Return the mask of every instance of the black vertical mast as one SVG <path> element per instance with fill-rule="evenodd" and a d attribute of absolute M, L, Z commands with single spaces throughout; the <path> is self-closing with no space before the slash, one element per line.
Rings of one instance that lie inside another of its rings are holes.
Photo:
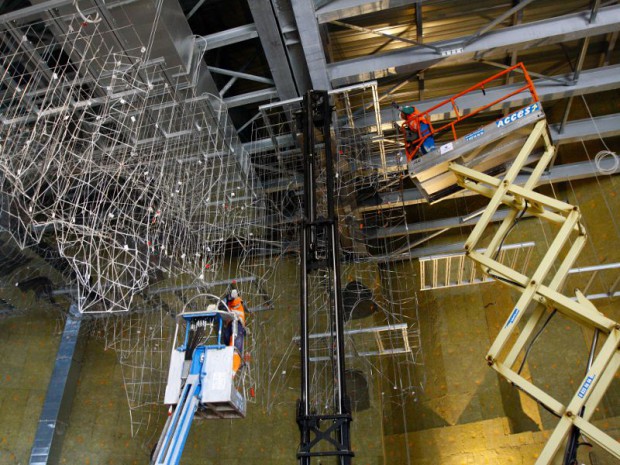
<path fill-rule="evenodd" d="M 327 91 L 308 91 L 304 97 L 302 115 L 304 173 L 304 193 L 303 216 L 300 233 L 301 271 L 300 299 L 301 331 L 300 339 L 301 351 L 301 396 L 298 407 L 297 417 L 301 438 L 298 456 L 300 465 L 310 465 L 312 457 L 337 456 L 340 465 L 350 465 L 353 454 L 350 445 L 350 427 L 351 417 L 345 382 L 344 325 L 344 317 L 340 278 L 340 258 L 338 224 L 335 202 L 335 174 L 331 140 L 331 107 Z M 329 316 L 332 329 L 330 342 L 334 389 L 333 412 L 322 414 L 311 414 L 311 401 L 309 338 L 309 278 L 313 272 L 329 276 Z M 316 174 L 321 163 L 325 163 L 325 192 L 326 210 L 321 216 L 317 211 L 317 185 Z M 321 156 L 315 139 L 315 130 L 321 131 L 323 156 Z M 326 244 L 326 254 L 319 254 L 319 243 L 322 239 Z"/>

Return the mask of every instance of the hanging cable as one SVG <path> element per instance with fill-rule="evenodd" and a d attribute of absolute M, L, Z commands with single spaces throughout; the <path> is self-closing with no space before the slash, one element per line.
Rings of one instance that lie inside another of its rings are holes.
<path fill-rule="evenodd" d="M 94 24 L 99 23 L 102 19 L 102 18 L 97 11 L 94 18 L 92 18 L 83 14 L 78 5 L 78 1 L 74 0 L 73 4 L 76 9 L 77 12 L 80 17 L 85 23 Z"/>
<path fill-rule="evenodd" d="M 497 260 L 497 258 L 504 244 L 505 240 L 514 228 L 523 217 L 527 210 L 529 205 L 527 200 L 524 200 L 524 207 L 515 219 L 502 238 L 493 257 L 493 260 Z M 491 277 L 499 281 L 519 287 L 524 288 L 522 284 L 510 279 L 488 272 L 487 274 Z"/>
<path fill-rule="evenodd" d="M 517 371 L 518 374 L 521 374 L 525 364 L 530 351 L 533 346 L 546 327 L 557 312 L 557 309 L 553 309 L 553 310 L 547 318 L 541 327 L 537 332 L 529 343 L 525 351 L 523 359 Z"/>
<path fill-rule="evenodd" d="M 599 173 L 604 175 L 608 175 L 615 174 L 620 166 L 620 160 L 615 152 L 608 150 L 600 150 L 595 156 L 594 162 Z M 607 167 L 603 166 L 603 162 L 610 159 L 612 163 L 611 167 Z"/>

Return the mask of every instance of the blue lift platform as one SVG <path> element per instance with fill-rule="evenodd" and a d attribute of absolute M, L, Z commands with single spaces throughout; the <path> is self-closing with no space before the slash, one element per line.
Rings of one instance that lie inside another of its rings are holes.
<path fill-rule="evenodd" d="M 222 339 L 224 328 L 235 320 L 236 316 L 227 310 L 225 302 L 215 295 L 202 294 L 191 299 L 185 306 L 183 312 L 178 315 L 175 333 L 175 342 L 183 337 L 183 343 L 172 350 L 164 403 L 170 406 L 169 416 L 151 459 L 151 465 L 178 465 L 194 418 L 215 419 L 225 419 L 244 418 L 246 414 L 246 400 L 239 386 L 241 375 L 233 376 L 233 367 L 234 345 L 226 345 Z M 233 325 L 233 339 L 236 335 L 236 325 Z"/>

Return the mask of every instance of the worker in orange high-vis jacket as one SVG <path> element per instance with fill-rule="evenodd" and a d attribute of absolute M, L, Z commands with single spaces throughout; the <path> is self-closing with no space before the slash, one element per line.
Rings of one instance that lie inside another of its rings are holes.
<path fill-rule="evenodd" d="M 233 358 L 233 377 L 241 366 L 241 357 L 243 353 L 243 348 L 245 332 L 245 307 L 237 289 L 233 289 L 228 296 L 227 301 L 228 310 L 236 316 L 235 320 L 225 328 L 224 340 L 226 344 L 233 345 L 233 337 L 234 325 L 236 325 L 236 336 L 234 339 L 234 345 L 236 349 Z"/>
<path fill-rule="evenodd" d="M 413 144 L 415 141 L 431 132 L 430 125 L 428 122 L 415 107 L 409 106 L 405 106 L 400 109 L 401 113 L 400 115 L 404 122 L 402 126 L 405 133 L 406 145 L 408 152 L 414 149 Z M 429 135 L 420 147 L 421 154 L 425 154 L 435 149 L 435 142 L 433 136 Z"/>

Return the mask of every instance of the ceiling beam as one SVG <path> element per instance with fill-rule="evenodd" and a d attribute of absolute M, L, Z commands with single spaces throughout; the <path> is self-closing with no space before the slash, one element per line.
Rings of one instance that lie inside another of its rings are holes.
<path fill-rule="evenodd" d="M 602 55 L 598 66 L 607 66 L 610 64 L 611 56 L 616 44 L 618 36 L 618 31 L 615 31 L 610 34 L 609 33 L 607 49 Z"/>
<path fill-rule="evenodd" d="M 189 20 L 202 6 L 205 2 L 207 0 L 198 0 L 192 8 L 186 15 L 186 18 L 189 22 Z"/>
<path fill-rule="evenodd" d="M 549 125 L 550 133 L 554 144 L 563 144 L 595 139 L 616 136 L 620 135 L 620 114 L 609 115 L 572 121 L 567 122 L 564 127 L 564 131 L 560 134 L 560 124 L 555 124 Z"/>
<path fill-rule="evenodd" d="M 590 42 L 590 36 L 583 38 L 581 50 L 575 66 L 572 81 L 577 83 L 586 57 Z M 559 132 L 562 133 L 568 120 L 570 113 L 574 96 L 570 96 L 567 102 L 562 120 L 560 125 Z M 600 5 L 600 0 L 595 0 L 592 7 L 589 19 L 589 23 L 595 21 Z"/>
<path fill-rule="evenodd" d="M 270 151 L 275 149 L 274 143 L 271 137 L 261 139 L 250 142 L 243 143 L 244 148 L 248 153 L 253 154 Z M 276 141 L 279 147 L 294 147 L 296 143 L 295 137 L 289 133 L 290 134 L 280 135 L 276 137 Z"/>
<path fill-rule="evenodd" d="M 211 50 L 246 41 L 258 37 L 259 33 L 255 24 L 251 23 L 204 36 L 203 37 L 206 43 L 206 50 Z"/>
<path fill-rule="evenodd" d="M 233 85 L 237 82 L 240 76 L 232 76 L 228 81 L 220 90 L 220 98 L 223 98 Z M 240 73 L 244 73 L 245 71 L 250 65 L 254 60 L 257 56 L 253 56 L 248 59 L 244 64 L 238 71 Z M 267 83 L 273 85 L 273 81 Z"/>
<path fill-rule="evenodd" d="M 421 3 L 416 3 L 415 6 L 416 33 L 416 37 L 418 42 L 422 44 L 424 40 L 423 17 L 422 7 Z M 422 70 L 417 73 L 418 93 L 418 99 L 424 99 L 425 81 L 424 70 Z"/>
<path fill-rule="evenodd" d="M 444 218 L 401 225 L 377 228 L 375 229 L 365 229 L 365 236 L 366 240 L 374 240 L 405 236 L 412 234 L 419 234 L 433 232 L 442 230 L 443 231 L 459 227 L 473 226 L 478 222 L 479 217 L 469 218 L 465 216 L 459 216 L 457 217 Z M 510 212 L 509 208 L 496 211 L 491 220 L 493 222 L 497 222 L 502 221 Z"/>
<path fill-rule="evenodd" d="M 426 45 L 422 43 L 419 39 L 415 40 L 400 36 L 387 33 L 382 31 L 378 29 L 377 30 L 347 23 L 340 21 L 332 21 L 331 24 L 350 29 L 357 31 L 384 37 L 391 39 L 391 41 L 398 41 L 406 43 L 411 44 L 417 45 L 429 48 L 437 52 L 441 52 L 437 47 L 430 45 Z"/>
<path fill-rule="evenodd" d="M 578 82 L 570 85 L 565 76 L 554 76 L 548 79 L 538 79 L 534 81 L 537 93 L 542 102 L 555 101 L 566 97 L 584 95 L 620 88 L 620 65 L 604 67 L 583 71 Z M 459 110 L 464 116 L 480 106 L 480 99 L 476 93 L 470 95 L 466 95 L 458 99 Z M 486 89 L 486 100 L 491 101 L 496 100 L 519 88 L 523 84 L 514 84 Z M 499 110 L 506 103 L 513 107 L 523 106 L 530 102 L 529 95 L 521 93 L 511 97 L 490 108 L 490 110 Z M 436 98 L 414 102 L 406 102 L 414 104 L 421 112 L 431 108 L 446 100 L 450 96 L 442 96 Z M 394 118 L 394 110 L 390 107 L 386 107 L 381 110 L 381 119 L 384 124 L 384 128 L 391 126 Z M 369 117 L 362 117 L 356 121 L 356 127 L 364 127 L 376 124 L 374 114 Z M 443 112 L 438 108 L 438 112 L 433 114 L 432 121 L 449 118 L 453 116 L 449 111 Z"/>
<path fill-rule="evenodd" d="M 556 82 L 563 85 L 572 85 L 574 82 L 567 76 L 558 77 L 554 77 L 544 74 L 538 73 L 529 69 L 527 72 L 531 78 L 548 79 Z M 482 60 L 477 60 L 479 63 L 500 69 L 507 70 L 515 65 L 510 65 L 504 64 L 500 62 L 489 60 L 480 59 Z M 507 80 L 511 80 L 508 78 L 513 78 L 511 82 L 513 82 L 514 78 L 517 74 L 522 75 L 524 74 L 523 69 L 517 68 L 514 72 L 506 74 Z M 511 54 L 516 55 L 517 51 L 512 51 Z M 516 59 L 515 64 L 516 66 Z"/>
<path fill-rule="evenodd" d="M 423 18 L 422 7 L 421 3 L 416 3 L 415 8 L 416 31 L 416 37 L 418 42 L 422 43 L 423 41 Z"/>
<path fill-rule="evenodd" d="M 313 88 L 319 90 L 331 90 L 332 86 L 328 76 L 326 56 L 318 23 L 316 19 L 314 5 L 312 0 L 292 0 L 291 4 L 297 25 L 299 36 L 305 56 Z"/>
<path fill-rule="evenodd" d="M 320 24 L 342 19 L 381 11 L 393 8 L 422 3 L 425 0 L 333 0 L 328 4 L 317 9 L 316 13 L 317 19 Z"/>
<path fill-rule="evenodd" d="M 512 7 L 512 8 L 495 18 L 482 28 L 476 33 L 465 41 L 464 46 L 467 46 L 478 40 L 494 28 L 511 16 L 520 12 L 530 3 L 531 3 L 535 0 L 522 0 Z"/>
<path fill-rule="evenodd" d="M 299 92 L 283 38 L 278 19 L 270 0 L 256 0 L 248 2 L 270 70 L 281 100 L 285 100 L 300 97 Z"/>
<path fill-rule="evenodd" d="M 236 71 L 210 66 L 207 68 L 212 72 L 219 74 L 252 81 L 266 84 L 273 85 L 274 81 L 271 79 L 246 73 L 240 71 Z"/>
<path fill-rule="evenodd" d="M 523 9 L 521 9 L 513 14 L 512 22 L 512 26 L 514 26 L 522 23 L 523 15 Z M 518 57 L 518 53 L 515 49 L 509 52 L 509 59 L 510 67 L 514 67 L 517 63 Z M 508 73 L 505 80 L 505 84 L 508 85 L 513 84 L 515 76 L 514 73 Z M 509 112 L 509 105 L 505 105 L 503 110 L 504 116 L 507 116 Z M 522 0 L 513 0 L 513 6 L 518 5 Z"/>
<path fill-rule="evenodd" d="M 18 84 L 15 80 L 10 72 L 4 66 L 0 65 L 0 83 L 7 87 L 10 94 L 18 95 L 24 91 Z"/>
<path fill-rule="evenodd" d="M 228 108 L 232 108 L 255 103 L 264 102 L 269 100 L 278 99 L 278 93 L 276 87 L 271 88 L 265 89 L 247 93 L 233 96 L 225 98 L 224 102 Z"/>
<path fill-rule="evenodd" d="M 447 52 L 451 49 L 463 51 L 443 57 L 425 47 L 406 47 L 395 51 L 328 64 L 328 72 L 333 85 L 336 86 L 375 79 L 395 74 L 426 69 L 441 62 L 460 63 L 469 61 L 473 58 L 479 59 L 488 54 L 506 53 L 515 49 L 523 49 L 579 39 L 586 37 L 608 33 L 620 29 L 620 4 L 601 8 L 595 21 L 589 23 L 589 16 L 581 12 L 545 20 L 512 26 L 486 34 L 471 44 L 465 45 L 469 37 L 433 43 Z"/>

